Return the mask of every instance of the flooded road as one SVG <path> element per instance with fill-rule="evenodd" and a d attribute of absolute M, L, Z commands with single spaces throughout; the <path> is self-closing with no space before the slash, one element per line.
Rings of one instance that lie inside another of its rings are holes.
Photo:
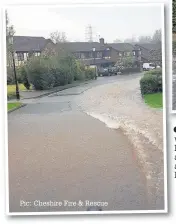
<path fill-rule="evenodd" d="M 98 86 L 87 91 L 79 97 L 79 104 L 83 111 L 89 115 L 105 123 L 110 128 L 123 130 L 122 131 L 128 138 L 133 145 L 139 163 L 146 177 L 150 196 L 155 201 L 160 204 L 163 200 L 163 196 L 155 196 L 164 194 L 164 171 L 163 166 L 164 162 L 163 143 L 163 111 L 160 109 L 153 109 L 148 107 L 144 102 L 141 96 L 139 82 L 142 74 L 134 74 L 119 78 L 118 80 L 108 84 Z"/>
<path fill-rule="evenodd" d="M 61 91 L 39 99 L 25 100 L 26 106 L 9 114 L 8 119 L 9 157 L 9 186 L 10 212 L 16 212 L 59 211 L 84 211 L 88 208 L 86 206 L 64 207 L 35 206 L 34 201 L 62 201 L 66 200 L 78 202 L 80 200 L 84 201 L 88 200 L 94 202 L 103 201 L 109 204 L 102 210 L 141 210 L 164 209 L 163 170 L 162 129 L 162 111 L 149 108 L 144 104 L 140 94 L 139 85 L 140 74 L 133 75 L 110 77 L 103 77 L 84 85 Z M 20 200 L 28 202 L 30 206 L 20 206 Z"/>

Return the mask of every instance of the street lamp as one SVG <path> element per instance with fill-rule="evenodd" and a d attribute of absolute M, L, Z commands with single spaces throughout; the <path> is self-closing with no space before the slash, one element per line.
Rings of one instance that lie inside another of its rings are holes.
<path fill-rule="evenodd" d="M 13 36 L 10 36 L 9 40 L 10 46 L 10 50 L 12 57 L 13 67 L 15 79 L 16 91 L 16 96 L 17 100 L 20 100 L 20 97 L 18 84 L 16 72 L 15 61 L 14 56 L 13 41 Z"/>
<path fill-rule="evenodd" d="M 93 63 L 95 67 L 95 79 L 97 79 L 96 71 L 95 58 L 95 52 L 96 50 L 94 46 L 92 50 L 93 52 L 93 56 L 94 60 Z"/>

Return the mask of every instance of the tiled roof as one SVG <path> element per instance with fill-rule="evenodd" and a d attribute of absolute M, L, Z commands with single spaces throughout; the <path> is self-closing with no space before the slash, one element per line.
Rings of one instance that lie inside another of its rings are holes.
<path fill-rule="evenodd" d="M 107 45 L 113 48 L 118 51 L 125 52 L 131 52 L 134 48 L 134 46 L 132 44 L 128 43 L 108 43 Z"/>
<path fill-rule="evenodd" d="M 46 39 L 42 37 L 38 37 L 24 36 L 14 36 L 13 39 L 13 45 L 14 51 L 24 52 L 37 51 L 42 51 L 48 42 L 49 40 Z"/>
<path fill-rule="evenodd" d="M 94 47 L 96 50 L 97 51 L 103 51 L 105 48 L 105 46 L 103 46 L 98 42 L 66 42 L 64 43 L 59 43 L 55 46 L 59 49 L 64 49 L 68 50 L 72 52 L 79 52 L 92 51 Z"/>
<path fill-rule="evenodd" d="M 136 45 L 147 50 L 156 50 L 161 49 L 161 42 L 156 42 L 158 43 L 137 43 Z"/>

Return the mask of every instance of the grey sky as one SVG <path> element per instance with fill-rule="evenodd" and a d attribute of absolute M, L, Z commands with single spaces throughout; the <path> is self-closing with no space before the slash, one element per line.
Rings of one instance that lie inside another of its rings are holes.
<path fill-rule="evenodd" d="M 98 41 L 98 36 L 104 37 L 106 42 L 112 42 L 116 39 L 120 39 L 131 38 L 132 36 L 137 37 L 141 35 L 152 35 L 156 29 L 160 29 L 162 25 L 161 7 L 155 5 L 151 6 L 143 6 L 124 6 L 102 7 L 57 7 L 53 8 L 49 7 L 12 7 L 8 9 L 9 16 L 11 24 L 15 26 L 16 35 L 43 36 L 48 38 L 50 33 L 57 30 L 65 32 L 69 41 L 85 41 L 86 34 L 86 28 L 90 23 L 93 29 L 93 34 L 94 40 Z"/>

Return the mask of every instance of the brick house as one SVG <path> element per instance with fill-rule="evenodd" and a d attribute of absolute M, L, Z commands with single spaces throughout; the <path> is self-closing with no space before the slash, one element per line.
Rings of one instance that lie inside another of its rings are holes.
<path fill-rule="evenodd" d="M 154 63 L 158 65 L 161 65 L 162 63 L 162 49 L 161 42 L 156 42 L 158 43 L 138 43 L 134 45 L 134 47 L 138 47 L 141 51 L 141 62 L 144 63 L 150 62 Z"/>
<path fill-rule="evenodd" d="M 21 36 L 20 36 L 14 36 L 13 39 L 13 46 L 15 62 L 15 65 L 18 66 L 22 64 L 32 55 L 39 56 L 46 47 L 48 44 L 52 44 L 51 40 L 50 39 L 46 39 L 42 37 Z"/>
<path fill-rule="evenodd" d="M 128 56 L 132 56 L 134 47 L 130 44 L 126 43 L 105 43 L 103 38 L 100 38 L 99 42 L 74 42 L 58 43 L 56 48 L 58 52 L 61 52 L 65 50 L 70 52 L 81 62 L 88 66 L 91 65 L 96 65 L 98 68 L 105 67 L 112 65 L 114 65 L 124 57 Z"/>
<path fill-rule="evenodd" d="M 38 56 L 41 54 L 45 55 L 50 54 L 54 54 L 56 53 L 63 54 L 68 51 L 74 55 L 76 59 L 83 63 L 85 66 L 95 65 L 99 68 L 117 64 L 121 63 L 122 59 L 125 57 L 133 56 L 134 59 L 139 61 L 139 57 L 134 56 L 135 49 L 140 48 L 141 50 L 141 54 L 140 58 L 141 62 L 147 62 L 152 60 L 159 61 L 161 60 L 161 45 L 153 44 L 135 44 L 135 45 L 128 43 L 105 43 L 104 38 L 100 38 L 99 42 L 67 42 L 55 44 L 49 39 L 46 39 L 42 37 L 17 36 L 16 36 L 13 36 L 13 46 L 15 53 L 15 62 L 17 67 L 22 64 L 32 55 Z"/>

